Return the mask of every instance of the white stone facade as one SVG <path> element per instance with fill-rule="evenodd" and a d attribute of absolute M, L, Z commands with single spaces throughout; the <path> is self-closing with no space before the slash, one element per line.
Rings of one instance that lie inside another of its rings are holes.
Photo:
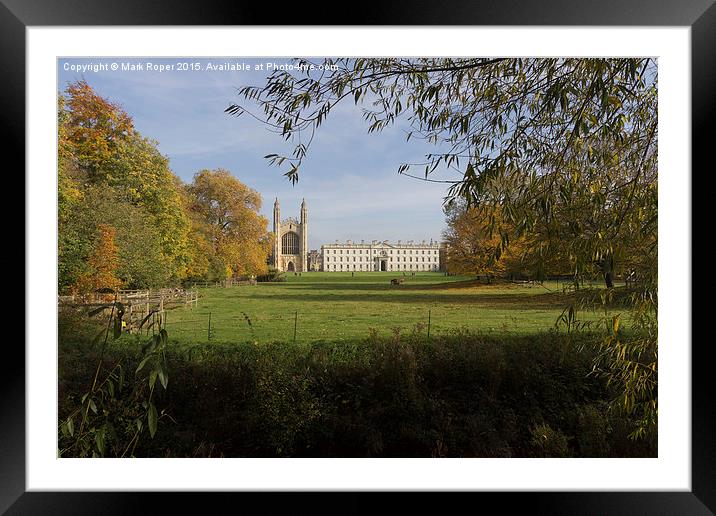
<path fill-rule="evenodd" d="M 280 217 L 280 206 L 277 198 L 274 203 L 273 226 L 274 239 L 273 246 L 273 256 L 272 265 L 280 271 L 293 272 L 304 272 L 308 270 L 308 230 L 307 209 L 305 200 L 301 203 L 300 220 L 291 217 L 282 221 Z"/>
<path fill-rule="evenodd" d="M 406 244 L 399 240 L 396 244 L 385 241 L 374 241 L 370 243 L 354 243 L 350 241 L 343 243 L 326 244 L 321 247 L 323 263 L 322 270 L 331 272 L 350 271 L 376 271 L 394 272 L 441 271 L 441 261 L 440 245 L 432 241 L 416 243 L 409 240 Z"/>

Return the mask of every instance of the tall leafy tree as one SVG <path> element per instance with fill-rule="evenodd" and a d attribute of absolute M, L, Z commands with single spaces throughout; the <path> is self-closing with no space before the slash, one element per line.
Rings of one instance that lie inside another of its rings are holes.
<path fill-rule="evenodd" d="M 66 89 L 66 111 L 63 115 L 64 126 L 63 130 L 69 143 L 73 146 L 75 155 L 80 164 L 91 176 L 101 171 L 109 160 L 116 154 L 118 144 L 134 132 L 133 122 L 130 116 L 117 105 L 99 96 L 84 79 L 68 85 Z"/>
<path fill-rule="evenodd" d="M 446 267 L 450 273 L 472 274 L 502 277 L 532 277 L 537 275 L 525 258 L 525 245 L 526 237 L 516 237 L 514 230 L 501 235 L 490 230 L 490 220 L 484 217 L 482 212 L 474 207 L 469 207 L 463 202 L 455 201 L 445 206 L 447 228 L 443 233 L 443 240 L 446 246 Z M 505 252 L 498 251 L 502 244 L 501 239 L 506 236 L 512 240 Z"/>
<path fill-rule="evenodd" d="M 261 197 L 259 193 L 243 184 L 225 169 L 203 170 L 196 174 L 187 189 L 191 204 L 191 208 L 198 220 L 202 222 L 205 239 L 213 246 L 214 262 L 209 266 L 221 277 L 228 277 L 262 273 L 266 271 L 267 256 L 270 251 L 270 240 L 268 232 L 268 220 L 260 215 Z"/>
<path fill-rule="evenodd" d="M 72 207 L 72 215 L 63 223 L 59 234 L 60 240 L 59 270 L 60 290 L 64 291 L 72 288 L 79 277 L 87 274 L 90 269 L 90 255 L 96 247 L 101 235 L 98 229 L 103 226 L 111 226 L 114 231 L 114 242 L 117 249 L 115 274 L 125 288 L 152 288 L 163 287 L 171 282 L 171 264 L 161 250 L 161 236 L 155 226 L 153 217 L 142 208 L 134 205 L 124 199 L 113 189 L 91 186 L 83 189 L 82 198 Z"/>
<path fill-rule="evenodd" d="M 132 214 L 124 223 L 114 219 L 111 223 L 118 228 L 141 225 L 145 234 L 159 235 L 157 242 L 150 238 L 162 256 L 157 260 L 155 249 L 147 250 L 143 266 L 155 269 L 162 267 L 166 272 L 166 281 L 177 281 L 185 278 L 188 259 L 188 238 L 190 223 L 181 200 L 182 185 L 169 168 L 168 159 L 159 152 L 156 142 L 142 136 L 134 127 L 132 119 L 118 104 L 110 102 L 96 93 L 85 80 L 67 85 L 64 95 L 60 95 L 58 111 L 59 187 L 58 191 L 60 243 L 60 286 L 71 284 L 86 260 L 92 231 L 78 231 L 78 223 L 71 220 L 87 206 L 82 204 L 81 199 L 89 189 L 98 188 L 111 190 L 116 202 L 121 205 L 128 204 L 140 210 L 128 210 Z M 125 273 L 136 278 L 129 283 L 136 284 L 154 283 L 161 276 L 154 273 L 135 276 L 140 262 L 135 261 L 132 272 L 125 268 Z M 128 238 L 119 238 L 120 248 L 126 257 L 132 244 Z M 148 239 L 137 234 L 135 240 L 147 243 Z"/>

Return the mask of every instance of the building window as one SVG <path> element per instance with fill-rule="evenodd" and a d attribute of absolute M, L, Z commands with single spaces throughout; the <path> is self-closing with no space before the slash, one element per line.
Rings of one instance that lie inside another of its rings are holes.
<path fill-rule="evenodd" d="M 294 255 L 299 254 L 299 242 L 298 235 L 294 232 L 288 232 L 282 236 L 282 254 L 287 255 Z"/>

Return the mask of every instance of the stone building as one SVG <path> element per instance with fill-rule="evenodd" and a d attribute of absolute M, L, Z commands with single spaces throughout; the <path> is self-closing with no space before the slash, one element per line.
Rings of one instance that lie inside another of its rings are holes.
<path fill-rule="evenodd" d="M 308 270 L 308 228 L 306 203 L 304 198 L 300 210 L 300 220 L 290 217 L 281 221 L 279 200 L 276 198 L 274 205 L 273 222 L 273 230 L 274 236 L 272 265 L 280 271 L 293 272 L 304 272 Z"/>
<path fill-rule="evenodd" d="M 321 248 L 323 260 L 323 270 L 332 272 L 337 271 L 438 271 L 442 270 L 441 263 L 440 244 L 432 240 L 428 243 L 424 240 L 418 244 L 411 240 L 405 243 L 399 240 L 394 244 L 387 241 L 378 241 L 355 243 L 349 240 L 344 243 L 325 244 Z"/>
<path fill-rule="evenodd" d="M 308 254 L 308 271 L 322 271 L 322 258 L 321 253 L 317 250 L 310 250 Z"/>

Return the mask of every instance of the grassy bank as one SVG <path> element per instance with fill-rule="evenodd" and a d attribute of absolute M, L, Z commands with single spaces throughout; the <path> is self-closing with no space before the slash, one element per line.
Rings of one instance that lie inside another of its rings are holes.
<path fill-rule="evenodd" d="M 170 380 L 166 391 L 158 389 L 154 400 L 161 415 L 154 439 L 145 434 L 134 450 L 136 456 L 173 457 L 271 457 L 278 456 L 309 457 L 606 457 L 656 456 L 656 442 L 629 441 L 630 421 L 605 409 L 613 394 L 602 381 L 590 375 L 592 351 L 582 350 L 566 336 L 547 331 L 530 335 L 493 335 L 454 331 L 428 337 L 420 327 L 384 337 L 374 332 L 366 338 L 340 342 L 284 343 L 214 343 L 186 346 L 172 340 L 166 353 Z M 60 328 L 59 413 L 61 420 L 71 412 L 91 382 L 100 351 L 89 343 L 89 334 L 71 326 Z M 134 372 L 141 357 L 141 342 L 129 335 L 108 344 L 102 359 L 107 369 L 120 363 L 127 372 L 126 393 L 136 380 Z M 108 439 L 106 456 L 115 456 L 126 446 L 121 435 Z M 61 449 L 72 439 L 61 437 Z"/>

